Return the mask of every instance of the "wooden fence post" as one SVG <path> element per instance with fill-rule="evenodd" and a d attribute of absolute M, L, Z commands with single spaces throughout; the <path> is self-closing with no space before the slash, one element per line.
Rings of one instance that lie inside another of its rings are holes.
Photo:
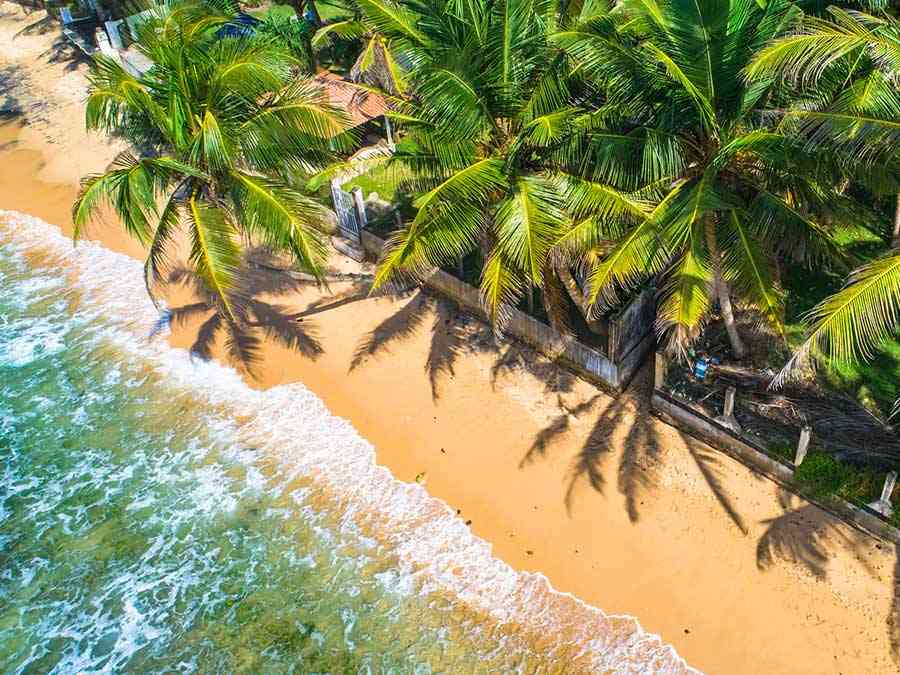
<path fill-rule="evenodd" d="M 655 365 L 654 388 L 661 390 L 665 382 L 667 370 L 667 361 L 665 356 L 661 353 L 657 351 L 655 357 Z"/>

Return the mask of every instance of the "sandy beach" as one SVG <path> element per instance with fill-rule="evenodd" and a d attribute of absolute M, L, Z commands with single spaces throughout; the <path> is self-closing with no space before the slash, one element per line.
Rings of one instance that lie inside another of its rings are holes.
<path fill-rule="evenodd" d="M 259 389 L 299 380 L 375 445 L 379 460 L 401 480 L 424 482 L 429 492 L 447 503 L 512 567 L 545 573 L 553 586 L 613 614 L 630 614 L 677 649 L 689 664 L 708 673 L 896 673 L 900 665 L 894 649 L 900 642 L 900 564 L 894 548 L 851 528 L 729 458 L 650 416 L 646 402 L 647 369 L 625 394 L 614 399 L 521 345 L 495 342 L 488 327 L 438 298 L 416 291 L 402 297 L 369 297 L 366 279 L 373 268 L 334 255 L 333 272 L 358 275 L 354 281 L 334 281 L 327 292 L 258 271 L 250 281 L 258 298 L 278 309 L 278 317 L 302 318 L 303 338 L 290 347 L 266 338 L 260 361 L 245 371 L 248 384 Z M 8 121 L 0 128 L 0 207 L 32 214 L 71 232 L 70 208 L 82 175 L 102 170 L 122 148 L 84 131 L 83 114 L 87 66 L 59 42 L 58 27 L 7 3 L 0 5 L 0 105 Z M 90 229 L 86 235 L 120 252 L 142 259 L 142 250 L 110 220 Z M 174 346 L 192 346 L 202 317 L 173 326 L 170 339 Z M 176 289 L 166 298 L 173 307 L 190 300 L 185 289 Z"/>

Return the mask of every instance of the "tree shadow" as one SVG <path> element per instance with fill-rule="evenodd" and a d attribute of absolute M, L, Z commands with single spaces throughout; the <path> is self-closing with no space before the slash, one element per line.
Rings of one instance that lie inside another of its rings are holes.
<path fill-rule="evenodd" d="M 44 16 L 23 27 L 14 34 L 14 38 L 25 35 L 43 35 L 57 29 L 59 24 L 49 13 Z"/>
<path fill-rule="evenodd" d="M 818 579 L 826 579 L 828 562 L 837 548 L 846 548 L 860 554 L 869 536 L 843 524 L 814 504 L 803 502 L 796 508 L 791 507 L 795 495 L 779 487 L 779 501 L 784 511 L 781 515 L 763 522 L 767 527 L 757 544 L 756 554 L 757 568 L 764 570 L 781 561 L 804 567 Z"/>
<path fill-rule="evenodd" d="M 429 307 L 433 306 L 434 300 L 420 290 L 416 290 L 412 298 L 396 312 L 384 320 L 360 339 L 350 363 L 348 372 L 352 372 L 361 366 L 368 360 L 383 352 L 390 351 L 390 347 L 393 342 L 411 337 L 424 321 Z"/>
<path fill-rule="evenodd" d="M 711 493 L 734 525 L 745 535 L 749 533 L 749 529 L 729 498 L 725 487 L 722 483 L 722 461 L 723 457 L 721 452 L 687 435 L 676 429 L 677 434 L 685 443 L 691 457 L 698 469 Z M 751 470 L 751 475 L 760 480 L 765 480 L 760 476 Z"/>
<path fill-rule="evenodd" d="M 555 361 L 541 357 L 530 346 L 510 340 L 498 347 L 499 354 L 491 369 L 491 384 L 495 389 L 499 379 L 503 374 L 516 371 L 525 371 L 544 384 L 545 393 L 554 393 L 558 394 L 571 392 L 579 378 L 570 370 L 561 366 Z"/>
<path fill-rule="evenodd" d="M 571 513 L 577 487 L 585 481 L 593 489 L 603 495 L 605 487 L 604 464 L 617 445 L 621 452 L 616 476 L 618 492 L 625 498 L 625 507 L 630 521 L 637 522 L 640 518 L 640 508 L 646 499 L 659 484 L 659 471 L 664 461 L 663 450 L 656 428 L 657 420 L 651 415 L 648 402 L 642 397 L 636 398 L 623 393 L 609 401 L 599 414 L 571 466 L 566 478 L 568 484 L 564 499 L 567 511 Z M 746 535 L 748 529 L 741 516 L 733 505 L 721 480 L 721 457 L 718 452 L 692 438 L 681 435 L 689 454 L 714 497 L 734 525 Z M 520 468 L 545 457 L 550 446 L 559 440 L 570 428 L 572 420 L 590 413 L 606 395 L 598 394 L 573 408 L 566 409 L 560 397 L 558 404 L 564 411 L 536 435 L 529 449 L 520 463 Z M 620 438 L 612 438 L 619 434 L 625 434 Z"/>
<path fill-rule="evenodd" d="M 20 99 L 15 95 L 16 89 L 20 86 L 23 75 L 23 70 L 20 66 L 13 64 L 8 64 L 0 67 L 0 123 L 8 123 L 22 115 L 22 105 Z"/>
<path fill-rule="evenodd" d="M 833 516 L 817 506 L 806 501 L 783 488 L 778 489 L 779 502 L 784 512 L 775 518 L 763 522 L 768 526 L 756 545 L 757 568 L 764 571 L 778 562 L 785 562 L 805 568 L 818 580 L 827 579 L 829 561 L 838 549 L 849 550 L 854 558 L 861 563 L 868 573 L 877 578 L 879 572 L 868 563 L 866 549 L 871 546 L 872 536 L 854 528 Z M 893 544 L 894 564 L 892 575 L 892 595 L 891 606 L 885 621 L 893 660 L 900 668 L 900 546 Z"/>
<path fill-rule="evenodd" d="M 85 53 L 71 44 L 66 37 L 60 35 L 50 46 L 50 47 L 40 54 L 40 57 L 46 59 L 48 63 L 57 64 L 65 64 L 65 72 L 71 72 L 83 65 L 89 64 L 92 60 Z M 86 36 L 89 41 L 94 39 L 92 35 Z"/>
<path fill-rule="evenodd" d="M 254 377 L 260 360 L 263 341 L 269 340 L 314 361 L 324 352 L 315 324 L 287 305 L 264 300 L 259 296 L 278 295 L 298 290 L 310 282 L 296 280 L 285 274 L 259 268 L 245 262 L 237 276 L 234 288 L 229 294 L 227 307 L 220 295 L 211 291 L 193 271 L 186 267 L 174 267 L 167 277 L 167 286 L 181 286 L 189 289 L 198 300 L 165 310 L 152 333 L 157 333 L 165 327 L 183 326 L 190 322 L 203 319 L 189 351 L 192 356 L 210 361 L 217 338 L 221 335 L 227 352 L 232 362 Z"/>
<path fill-rule="evenodd" d="M 461 310 L 457 304 L 445 299 L 433 296 L 421 289 L 414 289 L 410 300 L 359 340 L 348 370 L 354 371 L 370 359 L 382 353 L 389 353 L 393 344 L 411 338 L 431 316 L 429 349 L 423 367 L 428 376 L 433 401 L 439 401 L 441 382 L 447 377 L 454 377 L 456 363 L 461 356 L 476 353 L 492 353 L 497 351 L 489 329 L 481 321 Z M 411 291 L 398 293 L 403 296 Z"/>
<path fill-rule="evenodd" d="M 348 290 L 335 294 L 324 296 L 308 304 L 305 309 L 300 312 L 299 316 L 306 317 L 325 312 L 350 304 L 365 300 L 370 297 L 371 282 L 366 281 L 354 281 Z"/>

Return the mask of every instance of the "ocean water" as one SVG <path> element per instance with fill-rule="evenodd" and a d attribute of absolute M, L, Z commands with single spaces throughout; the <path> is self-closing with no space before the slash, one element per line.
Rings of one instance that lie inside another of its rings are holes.
<path fill-rule="evenodd" d="M 21 213 L 0 211 L 0 673 L 186 672 L 311 673 L 692 673 L 672 648 L 642 629 L 635 618 L 610 616 L 552 588 L 542 575 L 518 573 L 497 559 L 445 504 L 428 496 L 420 485 L 400 483 L 376 463 L 372 447 L 300 384 L 253 392 L 228 368 L 193 360 L 151 332 L 158 315 L 144 293 L 140 264 L 88 242 L 74 247 L 55 227 Z"/>

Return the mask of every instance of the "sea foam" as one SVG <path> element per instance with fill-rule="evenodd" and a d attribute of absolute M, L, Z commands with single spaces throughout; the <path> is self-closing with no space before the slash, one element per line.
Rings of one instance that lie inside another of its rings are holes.
<path fill-rule="evenodd" d="M 344 526 L 358 539 L 368 535 L 392 548 L 398 568 L 380 573 L 379 581 L 393 592 L 446 595 L 481 616 L 482 629 L 496 637 L 500 650 L 504 640 L 513 639 L 519 645 L 532 645 L 549 670 L 573 672 L 658 673 L 697 673 L 657 636 L 645 631 L 634 617 L 608 615 L 571 595 L 554 590 L 544 575 L 516 571 L 492 555 L 490 544 L 474 535 L 445 503 L 429 495 L 421 485 L 401 482 L 377 464 L 374 448 L 345 420 L 332 415 L 321 400 L 299 382 L 260 391 L 249 389 L 235 370 L 216 363 L 193 360 L 187 351 L 170 347 L 163 338 L 149 339 L 160 315 L 145 293 L 140 263 L 92 242 L 81 242 L 75 247 L 56 227 L 27 214 L 0 210 L 0 243 L 22 257 L 45 251 L 71 272 L 71 282 L 80 297 L 80 311 L 101 311 L 111 339 L 122 349 L 147 362 L 172 385 L 189 389 L 195 397 L 219 408 L 226 407 L 239 422 L 241 444 L 268 452 L 293 474 L 309 478 L 326 494 Z M 27 336 L 10 358 L 28 359 L 36 349 L 59 349 L 59 342 L 52 333 Z M 196 486 L 215 500 L 216 476 L 210 476 Z M 247 480 L 258 481 L 260 477 L 251 473 Z"/>

